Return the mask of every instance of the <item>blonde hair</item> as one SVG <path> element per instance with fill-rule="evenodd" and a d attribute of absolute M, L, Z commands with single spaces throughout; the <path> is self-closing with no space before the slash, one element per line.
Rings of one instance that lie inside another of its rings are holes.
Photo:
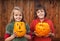
<path fill-rule="evenodd" d="M 15 6 L 12 11 L 11 14 L 10 18 L 9 23 L 14 21 L 14 10 L 18 10 L 18 11 L 22 12 L 22 16 L 24 19 L 23 12 L 22 8 L 21 8 L 17 6 Z M 23 19 L 22 18 L 22 20 L 23 20 Z"/>

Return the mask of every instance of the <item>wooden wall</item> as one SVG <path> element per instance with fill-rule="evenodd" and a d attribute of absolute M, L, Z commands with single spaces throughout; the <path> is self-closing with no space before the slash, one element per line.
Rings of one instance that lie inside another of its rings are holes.
<path fill-rule="evenodd" d="M 60 38 L 60 11 L 59 13 L 60 9 L 60 1 L 56 0 L 51 1 L 53 0 L 43 0 L 37 1 L 39 0 L 35 1 L 37 0 L 0 0 L 0 41 L 4 41 L 4 37 L 3 39 L 5 32 L 5 28 L 8 22 L 10 15 L 11 12 L 14 6 L 18 6 L 23 8 L 23 10 L 24 16 L 26 21 L 30 24 L 33 19 L 34 15 L 33 16 L 34 12 L 34 9 L 36 4 L 40 4 L 44 6 L 45 6 L 45 8 L 47 12 L 47 18 L 51 19 L 53 21 L 56 32 L 56 37 L 54 38 Z"/>

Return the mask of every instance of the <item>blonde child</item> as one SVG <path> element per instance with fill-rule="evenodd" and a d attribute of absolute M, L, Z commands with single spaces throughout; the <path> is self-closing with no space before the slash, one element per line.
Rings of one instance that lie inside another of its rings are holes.
<path fill-rule="evenodd" d="M 28 39 L 31 39 L 30 34 L 29 36 L 30 30 L 28 24 L 24 21 L 23 10 L 17 6 L 15 7 L 14 7 L 11 13 L 11 15 L 9 23 L 6 27 L 6 32 L 4 37 L 5 39 L 5 41 L 28 41 Z M 17 37 L 16 33 L 14 32 L 13 31 L 15 21 L 16 22 L 24 22 L 25 23 L 27 32 L 26 33 L 23 37 Z"/>

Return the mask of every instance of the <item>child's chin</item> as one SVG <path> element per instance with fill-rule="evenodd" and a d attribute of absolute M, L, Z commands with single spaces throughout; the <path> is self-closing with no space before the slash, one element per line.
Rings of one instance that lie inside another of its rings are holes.
<path fill-rule="evenodd" d="M 18 22 L 22 20 L 16 20 Z"/>
<path fill-rule="evenodd" d="M 40 19 L 45 19 L 42 17 L 40 17 Z"/>

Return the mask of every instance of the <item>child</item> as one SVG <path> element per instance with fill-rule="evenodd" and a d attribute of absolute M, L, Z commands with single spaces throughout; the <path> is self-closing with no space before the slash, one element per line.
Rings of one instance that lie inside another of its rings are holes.
<path fill-rule="evenodd" d="M 14 10 L 13 8 L 10 19 L 10 23 L 6 26 L 6 33 L 4 37 L 5 39 L 5 41 L 28 41 L 28 39 L 31 39 L 30 34 L 29 36 L 30 30 L 28 24 L 27 25 L 25 21 L 24 21 L 24 17 L 23 14 L 22 9 L 16 6 L 15 8 L 14 6 Z M 26 24 L 26 31 L 27 30 L 26 34 L 22 37 L 17 37 L 16 33 L 14 32 L 13 31 L 14 23 L 16 22 L 23 22 Z"/>
<path fill-rule="evenodd" d="M 35 18 L 30 25 L 31 32 L 32 36 L 32 41 L 51 41 L 51 37 L 49 36 L 54 36 L 54 32 L 55 33 L 52 21 L 46 18 L 47 13 L 46 12 L 45 8 L 43 6 L 39 5 L 38 5 L 36 9 L 35 7 L 35 14 L 34 12 L 35 17 L 34 15 Z M 43 22 L 42 23 L 44 22 L 49 24 L 51 31 L 48 35 L 44 36 L 45 37 L 37 36 L 39 35 L 35 33 L 35 27 L 37 23 L 41 22 L 39 23 Z"/>

